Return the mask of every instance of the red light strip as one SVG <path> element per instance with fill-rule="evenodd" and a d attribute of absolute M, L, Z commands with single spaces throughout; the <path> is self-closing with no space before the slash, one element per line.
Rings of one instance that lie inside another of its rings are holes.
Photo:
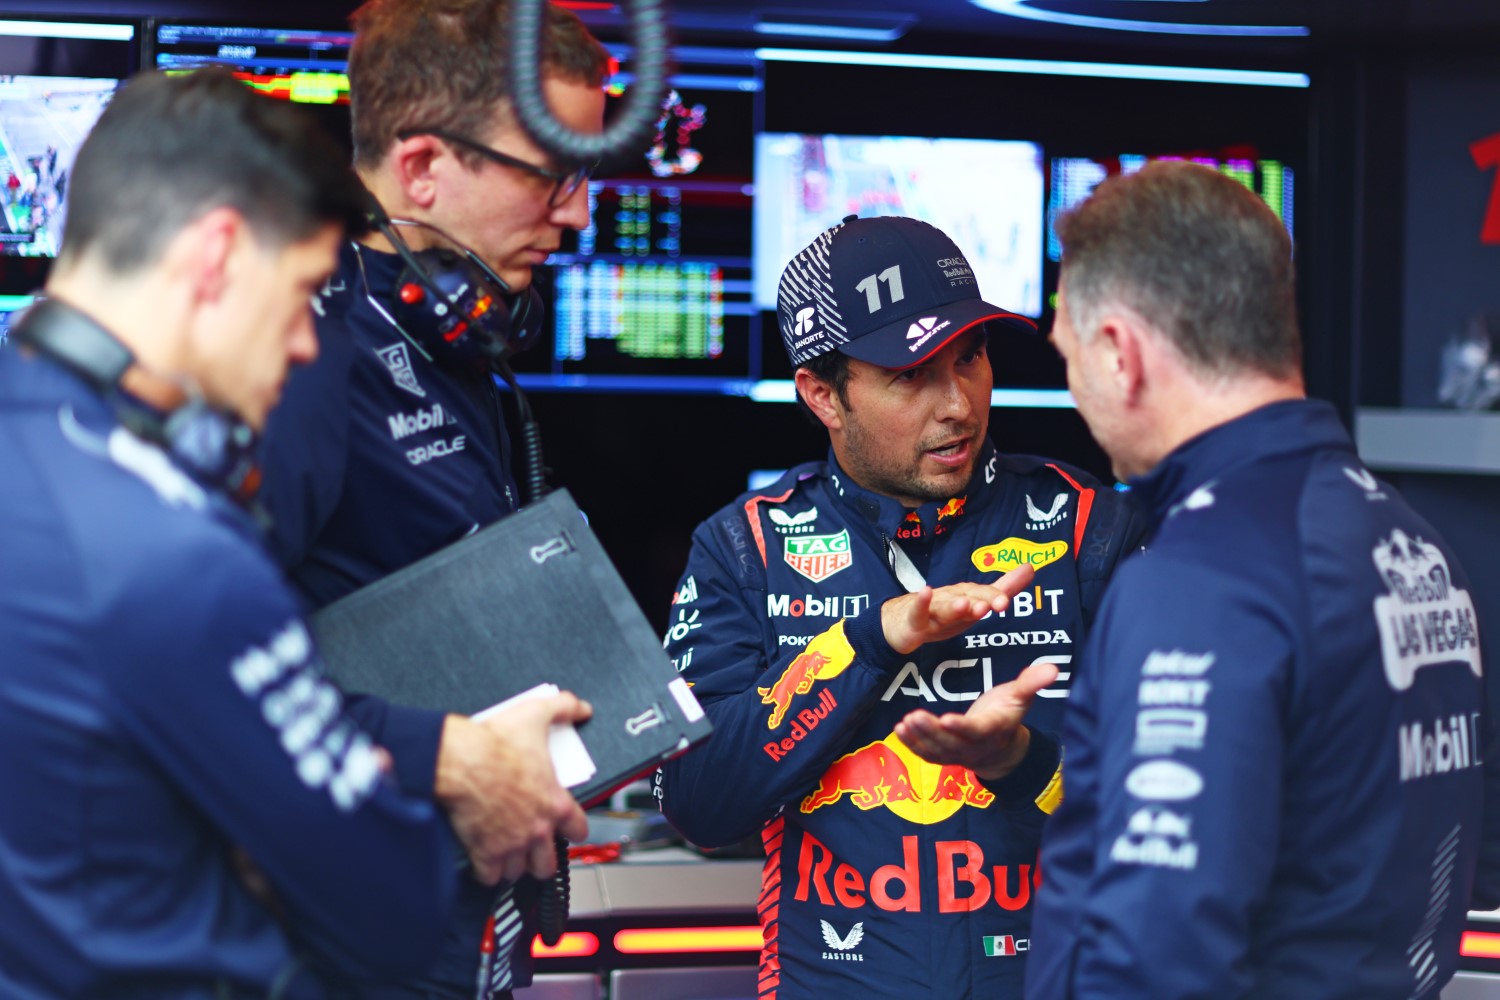
<path fill-rule="evenodd" d="M 760 951 L 764 944 L 761 927 L 753 925 L 746 926 L 660 928 L 642 928 L 621 930 L 614 936 L 614 947 L 622 954 L 664 954 L 739 951 Z"/>
<path fill-rule="evenodd" d="M 557 6 L 574 10 L 603 11 L 610 11 L 616 9 L 616 4 L 611 2 L 603 2 L 603 0 L 552 0 Z"/>
<path fill-rule="evenodd" d="M 532 955 L 536 958 L 557 958 L 586 957 L 594 955 L 599 951 L 600 945 L 599 939 L 595 934 L 586 932 L 568 932 L 563 934 L 557 944 L 550 947 L 544 944 L 539 936 L 533 940 Z"/>
<path fill-rule="evenodd" d="M 1494 933 L 1471 931 L 1465 931 L 1462 936 L 1460 950 L 1462 956 L 1481 958 L 1500 958 L 1500 933 Z"/>

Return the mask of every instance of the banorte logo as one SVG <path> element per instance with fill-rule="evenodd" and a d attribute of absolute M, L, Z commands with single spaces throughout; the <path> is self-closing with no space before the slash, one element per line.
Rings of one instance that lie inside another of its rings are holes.
<path fill-rule="evenodd" d="M 811 330 L 815 313 L 815 307 L 809 306 L 796 311 L 794 319 L 794 335 L 798 337 L 804 336 Z"/>
<path fill-rule="evenodd" d="M 815 682 L 830 679 L 842 673 L 853 660 L 854 652 L 844 635 L 843 620 L 813 638 L 802 653 L 792 660 L 774 684 L 770 688 L 757 687 L 762 703 L 773 707 L 768 720 L 768 729 L 774 730 L 780 726 L 796 697 L 810 692 Z"/>
<path fill-rule="evenodd" d="M 908 822 L 926 825 L 942 822 L 966 805 L 985 809 L 995 801 L 995 795 L 984 787 L 971 770 L 955 765 L 938 765 L 920 758 L 893 733 L 883 739 L 859 748 L 836 759 L 824 774 L 815 790 L 801 801 L 800 809 L 805 815 L 834 804 L 847 794 L 854 806 L 865 811 L 883 806 Z"/>

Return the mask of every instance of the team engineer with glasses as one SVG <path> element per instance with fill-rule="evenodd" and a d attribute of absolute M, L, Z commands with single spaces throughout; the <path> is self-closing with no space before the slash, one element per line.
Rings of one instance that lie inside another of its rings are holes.
<path fill-rule="evenodd" d="M 489 367 L 443 357 L 447 344 L 418 328 L 403 309 L 424 289 L 392 242 L 398 238 L 419 256 L 431 250 L 470 251 L 506 286 L 495 297 L 495 310 L 526 304 L 533 270 L 558 248 L 564 231 L 588 226 L 587 166 L 556 162 L 531 140 L 514 117 L 506 81 L 510 5 L 498 0 L 370 0 L 352 16 L 356 34 L 349 61 L 355 171 L 394 225 L 341 246 L 337 270 L 314 308 L 322 353 L 317 363 L 293 375 L 265 436 L 265 500 L 275 522 L 270 544 L 308 607 L 318 608 L 413 562 L 514 511 L 524 501 L 513 474 L 512 436 Z M 391 750 L 402 784 L 445 803 L 474 869 L 459 876 L 460 890 L 443 955 L 423 976 L 362 988 L 361 999 L 501 996 L 529 981 L 537 881 L 519 875 L 549 876 L 553 862 L 550 836 L 525 867 L 488 865 L 489 841 L 516 827 L 517 805 L 543 799 L 555 786 L 548 765 L 521 755 L 504 726 L 486 728 L 462 717 L 379 703 L 368 709 L 377 738 Z M 548 3 L 541 35 L 542 90 L 556 118 L 578 133 L 602 131 L 608 55 L 572 13 Z"/>

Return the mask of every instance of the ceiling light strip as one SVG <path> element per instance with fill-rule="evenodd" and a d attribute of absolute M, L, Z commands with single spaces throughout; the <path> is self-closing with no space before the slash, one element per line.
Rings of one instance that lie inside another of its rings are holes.
<path fill-rule="evenodd" d="M 129 41 L 135 38 L 135 29 L 133 25 L 95 23 L 16 20 L 0 20 L 0 35 L 8 36 L 65 38 L 116 41 Z"/>
<path fill-rule="evenodd" d="M 775 48 L 759 48 L 754 52 L 759 59 L 772 62 L 792 62 L 1064 76 L 1294 88 L 1310 87 L 1310 77 L 1304 73 L 1200 67 L 957 56 L 925 54 L 878 53 L 826 50 Z"/>
<path fill-rule="evenodd" d="M 816 38 L 827 38 L 875 42 L 890 42 L 898 39 L 905 33 L 905 28 L 881 28 L 793 22 L 759 21 L 753 26 L 753 30 L 760 34 Z"/>
<path fill-rule="evenodd" d="M 1183 23 L 1166 21 L 1148 21 L 1058 12 L 1030 6 L 1028 0 L 970 0 L 976 7 L 998 14 L 1047 23 L 1079 27 L 1164 34 L 1241 37 L 1306 37 L 1311 33 L 1306 26 L 1249 25 Z"/>
<path fill-rule="evenodd" d="M 1075 402 L 1067 389 L 1018 388 L 994 388 L 991 394 L 991 406 L 999 408 L 1075 409 Z M 747 394 L 752 401 L 767 403 L 793 403 L 796 399 L 795 382 L 789 380 L 762 380 L 749 384 Z"/>

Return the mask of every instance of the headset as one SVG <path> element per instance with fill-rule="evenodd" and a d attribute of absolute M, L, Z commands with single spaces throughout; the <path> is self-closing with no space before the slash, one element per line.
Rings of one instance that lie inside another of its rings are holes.
<path fill-rule="evenodd" d="M 241 505 L 249 506 L 260 484 L 261 474 L 257 459 L 257 436 L 245 422 L 191 394 L 188 401 L 164 416 L 120 390 L 119 381 L 136 361 L 129 349 L 87 314 L 57 299 L 42 299 L 18 317 L 9 335 L 81 376 L 113 407 L 118 420 L 130 432 L 165 449 L 178 464 L 207 485 L 222 492 Z"/>
<path fill-rule="evenodd" d="M 539 431 L 528 402 L 508 362 L 512 356 L 535 345 L 541 337 L 546 316 L 544 302 L 533 284 L 519 294 L 473 251 L 437 227 L 425 222 L 391 218 L 372 193 L 365 189 L 365 213 L 370 227 L 387 238 L 405 265 L 399 277 L 387 320 L 430 360 L 444 366 L 495 373 L 505 380 L 516 401 L 524 460 L 524 485 L 528 503 L 539 499 L 547 492 Z M 414 251 L 397 230 L 402 226 L 430 229 L 456 248 L 439 247 Z M 371 303 L 386 312 L 371 296 Z"/>
<path fill-rule="evenodd" d="M 390 303 L 396 327 L 432 360 L 447 367 L 487 369 L 503 375 L 506 362 L 513 355 L 534 345 L 541 338 L 546 310 L 534 285 L 518 293 L 474 252 L 429 223 L 391 218 L 371 194 L 365 203 L 368 223 L 389 241 L 406 266 L 397 280 L 395 297 Z M 404 226 L 429 228 L 453 246 L 413 250 L 397 230 Z"/>

